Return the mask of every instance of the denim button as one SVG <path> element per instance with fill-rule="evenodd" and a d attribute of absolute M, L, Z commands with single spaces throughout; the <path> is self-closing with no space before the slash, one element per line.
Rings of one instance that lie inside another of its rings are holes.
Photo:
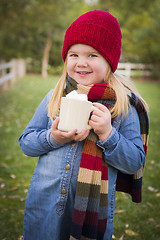
<path fill-rule="evenodd" d="M 71 168 L 69 164 L 67 165 L 66 165 L 65 169 L 67 170 L 71 170 L 69 169 Z"/>
<path fill-rule="evenodd" d="M 61 192 L 61 194 L 66 194 L 67 190 L 66 192 L 66 189 L 62 189 Z"/>
<path fill-rule="evenodd" d="M 73 140 L 71 144 L 72 146 L 73 148 L 76 144 L 75 140 L 74 142 Z"/>

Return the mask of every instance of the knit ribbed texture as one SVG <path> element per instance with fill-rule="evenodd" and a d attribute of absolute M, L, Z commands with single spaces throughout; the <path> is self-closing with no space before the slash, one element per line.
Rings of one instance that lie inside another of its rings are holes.
<path fill-rule="evenodd" d="M 102 151 L 96 144 L 98 138 L 92 129 L 84 143 L 78 177 L 76 191 L 75 202 L 72 223 L 70 240 L 80 239 L 97 240 L 102 240 L 107 227 L 108 195 L 108 171 L 107 164 L 103 160 L 102 155 Z M 100 83 L 88 87 L 77 84 L 74 80 L 68 77 L 67 84 L 64 94 L 65 95 L 71 91 L 76 90 L 80 93 L 87 93 L 89 101 L 99 101 L 109 108 L 114 106 L 116 98 L 114 90 L 109 87 L 107 83 Z M 117 190 L 128 193 L 132 196 L 132 201 L 137 202 L 141 202 L 142 192 L 142 187 L 143 167 L 138 172 L 133 175 L 124 174 L 118 171 L 117 184 Z M 131 92 L 130 102 L 136 109 L 139 117 L 141 132 L 145 154 L 147 154 L 147 150 L 149 126 L 149 122 L 147 113 L 141 101 Z"/>
<path fill-rule="evenodd" d="M 75 203 L 74 208 L 73 217 L 72 221 L 73 221 L 71 232 L 71 236 L 75 239 L 80 239 L 81 236 L 85 237 L 89 239 L 95 239 L 100 238 L 97 236 L 103 236 L 106 229 L 107 219 L 108 192 L 108 172 L 107 165 L 102 160 L 102 153 L 101 149 L 96 147 L 97 137 L 92 130 L 90 133 L 84 144 L 81 160 L 78 177 L 76 191 Z"/>
<path fill-rule="evenodd" d="M 72 23 L 70 27 L 67 30 L 65 35 L 62 53 L 63 60 L 65 61 L 69 47 L 75 44 L 85 44 L 93 47 L 107 60 L 111 67 L 114 73 L 117 68 L 121 53 L 121 39 L 122 37 L 120 27 L 117 19 L 107 12 L 99 10 L 95 10 L 86 13 L 82 15 Z"/>

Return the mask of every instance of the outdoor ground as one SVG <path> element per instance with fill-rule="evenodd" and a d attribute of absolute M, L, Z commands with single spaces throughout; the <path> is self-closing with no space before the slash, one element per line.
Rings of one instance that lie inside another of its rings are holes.
<path fill-rule="evenodd" d="M 31 158 L 26 156 L 22 153 L 18 143 L 18 138 L 29 121 L 40 102 L 48 91 L 55 86 L 58 78 L 56 77 L 51 77 L 46 80 L 42 80 L 40 76 L 36 75 L 28 75 L 19 81 L 6 92 L 0 93 L 0 240 L 16 240 L 21 238 L 22 232 L 24 209 L 25 200 L 32 174 L 37 162 L 37 158 Z M 148 102 L 150 109 L 150 132 L 148 152 L 143 181 L 143 202 L 140 204 L 136 204 L 132 202 L 129 195 L 118 193 L 117 192 L 114 234 L 113 238 L 117 240 L 160 240 L 160 154 L 160 105 L 159 101 L 160 97 L 160 83 L 144 82 L 136 82 L 137 87 L 144 98 Z"/>

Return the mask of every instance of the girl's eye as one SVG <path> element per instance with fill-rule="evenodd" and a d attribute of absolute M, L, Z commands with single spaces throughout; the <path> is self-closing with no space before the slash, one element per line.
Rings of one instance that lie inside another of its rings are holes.
<path fill-rule="evenodd" d="M 70 54 L 70 57 L 78 57 L 78 55 L 76 54 Z"/>
<path fill-rule="evenodd" d="M 90 54 L 89 57 L 97 57 L 97 55 L 95 54 Z"/>

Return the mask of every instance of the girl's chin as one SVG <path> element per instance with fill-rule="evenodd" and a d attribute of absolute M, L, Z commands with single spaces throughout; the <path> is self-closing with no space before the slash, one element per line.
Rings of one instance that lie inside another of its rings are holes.
<path fill-rule="evenodd" d="M 84 85 L 88 85 L 92 84 L 92 79 L 90 77 L 86 76 L 75 76 L 73 79 L 78 83 Z"/>
<path fill-rule="evenodd" d="M 79 84 L 87 86 L 88 85 L 93 84 L 88 81 L 84 79 L 83 82 L 81 79 L 81 81 L 77 79 L 74 80 Z"/>

